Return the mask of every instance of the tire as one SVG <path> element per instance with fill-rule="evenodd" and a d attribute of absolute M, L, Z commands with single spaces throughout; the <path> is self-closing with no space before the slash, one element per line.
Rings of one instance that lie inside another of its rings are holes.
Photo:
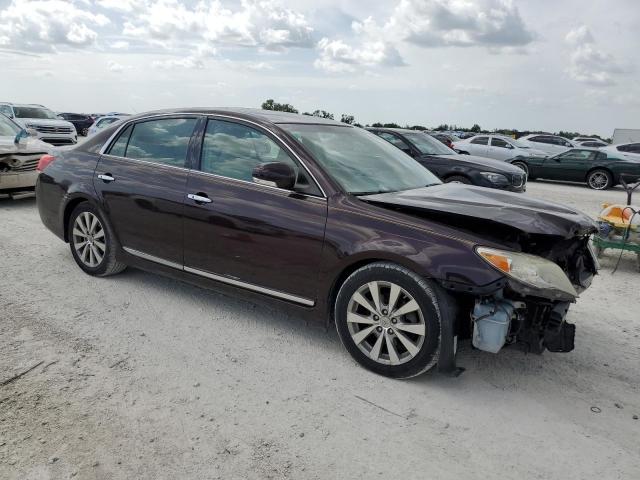
<path fill-rule="evenodd" d="M 587 184 L 591 189 L 598 190 L 605 190 L 610 188 L 613 183 L 613 179 L 611 174 L 607 170 L 601 169 L 596 169 L 588 173 L 587 178 Z"/>
<path fill-rule="evenodd" d="M 445 183 L 454 183 L 471 184 L 472 182 L 466 177 L 459 175 L 455 175 L 448 177 L 445 179 Z"/>
<path fill-rule="evenodd" d="M 336 299 L 334 315 L 339 336 L 346 349 L 361 366 L 380 375 L 401 379 L 413 377 L 429 370 L 437 363 L 440 349 L 440 333 L 441 311 L 436 293 L 437 285 L 396 264 L 384 262 L 377 262 L 365 266 L 352 273 L 341 286 Z M 393 316 L 393 307 L 388 311 L 394 290 L 396 294 L 395 310 L 399 315 Z M 374 300 L 373 291 L 378 291 L 378 302 Z"/>
<path fill-rule="evenodd" d="M 516 162 L 512 162 L 512 166 L 513 165 L 523 170 L 527 176 L 528 177 L 529 176 L 529 172 L 527 164 L 523 162 L 519 161 L 514 161 Z"/>
<path fill-rule="evenodd" d="M 67 228 L 70 247 L 74 259 L 80 268 L 89 275 L 102 277 L 116 274 L 122 272 L 127 265 L 116 260 L 116 253 L 118 246 L 112 229 L 101 213 L 97 209 L 87 202 L 83 202 L 76 207 L 71 214 Z"/>

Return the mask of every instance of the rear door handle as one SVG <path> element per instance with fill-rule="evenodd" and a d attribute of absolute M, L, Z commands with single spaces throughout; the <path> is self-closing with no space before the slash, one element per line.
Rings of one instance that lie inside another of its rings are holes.
<path fill-rule="evenodd" d="M 107 173 L 108 174 L 99 174 L 98 173 L 97 178 L 102 180 L 106 183 L 114 181 L 115 179 L 114 177 Z"/>
<path fill-rule="evenodd" d="M 196 202 L 197 203 L 201 204 L 212 203 L 212 200 L 204 194 L 187 194 L 187 198 Z"/>

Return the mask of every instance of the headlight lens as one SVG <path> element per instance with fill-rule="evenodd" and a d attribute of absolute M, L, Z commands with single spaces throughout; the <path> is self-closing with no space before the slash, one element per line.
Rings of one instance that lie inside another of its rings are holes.
<path fill-rule="evenodd" d="M 509 182 L 507 178 L 503 175 L 498 173 L 488 172 L 480 172 L 480 174 L 492 183 L 499 184 L 508 184 Z"/>
<path fill-rule="evenodd" d="M 495 268 L 518 281 L 537 289 L 559 291 L 574 297 L 578 295 L 570 280 L 559 266 L 551 261 L 535 255 L 501 250 L 485 247 L 477 247 L 476 251 L 482 259 Z"/>

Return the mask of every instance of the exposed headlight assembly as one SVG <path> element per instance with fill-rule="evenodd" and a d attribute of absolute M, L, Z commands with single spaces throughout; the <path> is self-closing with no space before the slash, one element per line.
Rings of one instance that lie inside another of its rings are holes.
<path fill-rule="evenodd" d="M 523 293 L 567 300 L 569 296 L 571 301 L 579 295 L 562 269 L 558 265 L 551 261 L 535 255 L 502 250 L 486 247 L 477 247 L 476 251 L 480 257 L 493 267 L 522 284 Z"/>
<path fill-rule="evenodd" d="M 503 175 L 498 173 L 488 172 L 480 172 L 480 176 L 481 175 L 492 183 L 497 184 L 508 184 L 509 180 Z"/>

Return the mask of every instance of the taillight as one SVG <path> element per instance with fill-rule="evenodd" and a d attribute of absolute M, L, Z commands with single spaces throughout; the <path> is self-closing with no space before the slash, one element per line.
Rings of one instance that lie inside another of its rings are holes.
<path fill-rule="evenodd" d="M 40 159 L 36 168 L 37 171 L 41 172 L 51 163 L 56 159 L 53 155 L 45 154 Z"/>

